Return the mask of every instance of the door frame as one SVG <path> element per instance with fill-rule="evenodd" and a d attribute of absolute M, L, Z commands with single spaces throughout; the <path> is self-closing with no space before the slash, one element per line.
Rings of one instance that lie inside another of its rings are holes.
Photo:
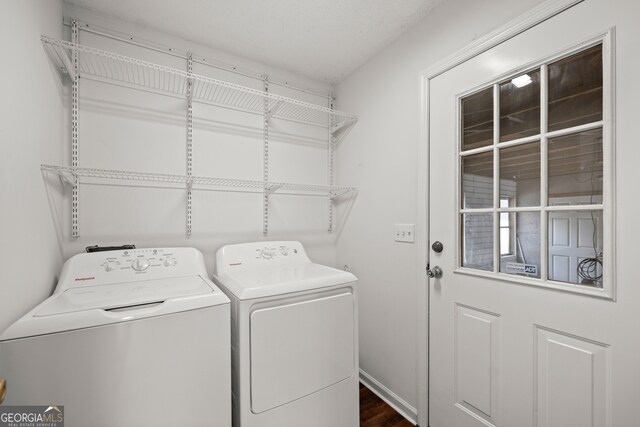
<path fill-rule="evenodd" d="M 430 88 L 431 80 L 449 70 L 477 56 L 585 0 L 547 0 L 511 21 L 475 41 L 422 71 L 419 75 L 420 95 L 420 125 L 418 151 L 419 166 L 418 171 L 417 199 L 418 203 L 416 229 L 416 239 L 418 262 L 418 338 L 418 389 L 417 420 L 420 427 L 428 427 L 429 413 L 429 296 L 429 279 L 425 273 L 429 262 L 429 174 L 430 124 L 429 120 L 430 106 Z"/>

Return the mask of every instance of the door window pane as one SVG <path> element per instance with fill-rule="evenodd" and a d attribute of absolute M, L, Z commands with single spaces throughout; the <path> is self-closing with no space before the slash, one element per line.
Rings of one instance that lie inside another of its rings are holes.
<path fill-rule="evenodd" d="M 461 124 L 462 134 L 461 149 L 464 151 L 493 144 L 493 129 L 494 125 L 493 114 L 493 88 L 490 87 L 479 92 L 461 99 Z"/>
<path fill-rule="evenodd" d="M 557 281 L 601 288 L 603 268 L 602 257 L 603 228 L 602 211 L 561 211 L 548 213 L 549 234 L 548 241 L 548 249 L 549 279 Z"/>
<path fill-rule="evenodd" d="M 602 45 L 600 44 L 548 65 L 548 75 L 549 81 L 548 96 L 549 100 L 548 113 L 549 131 L 557 130 L 602 120 L 603 106 L 603 72 Z"/>
<path fill-rule="evenodd" d="M 514 226 L 515 218 L 512 213 L 506 212 L 499 213 L 499 220 L 500 254 L 501 256 L 505 256 L 513 254 L 515 246 L 513 237 L 514 233 Z M 499 207 L 504 208 L 513 207 L 514 203 L 515 197 L 505 197 L 501 196 Z"/>
<path fill-rule="evenodd" d="M 536 206 L 540 206 L 540 146 L 539 142 L 535 142 L 516 146 L 500 149 L 500 199 L 513 198 L 514 202 L 511 206 L 525 207 Z"/>
<path fill-rule="evenodd" d="M 603 76 L 603 43 L 557 60 L 547 61 L 538 68 L 501 79 L 460 101 L 461 138 L 460 145 L 460 208 L 461 236 L 459 249 L 461 266 L 473 269 L 499 272 L 502 276 L 534 278 L 606 289 L 603 285 L 602 245 L 604 201 L 604 145 L 609 143 L 603 122 Z M 582 125 L 583 132 L 572 129 Z M 499 117 L 499 123 L 494 123 L 493 117 Z"/>
<path fill-rule="evenodd" d="M 493 207 L 493 151 L 482 153 L 463 157 L 461 161 L 462 177 L 462 208 L 488 208 Z"/>
<path fill-rule="evenodd" d="M 603 159 L 602 128 L 574 134 L 548 140 L 548 146 L 548 190 L 550 206 L 590 204 L 602 204 L 603 178 Z"/>
<path fill-rule="evenodd" d="M 513 226 L 515 222 L 514 219 L 514 213 L 503 212 L 499 213 L 500 229 L 500 255 L 502 256 L 513 255 L 515 246 L 513 240 Z"/>
<path fill-rule="evenodd" d="M 515 77 L 500 85 L 500 142 L 508 141 L 534 135 L 540 133 L 540 70 L 535 70 Z"/>
<path fill-rule="evenodd" d="M 509 227 L 509 238 L 503 238 L 503 228 L 501 222 L 501 234 L 500 249 L 501 253 L 500 266 L 500 272 L 528 277 L 532 277 L 539 278 L 541 272 L 540 257 L 540 212 L 519 212 L 499 213 L 508 217 Z"/>
<path fill-rule="evenodd" d="M 461 218 L 462 226 L 462 266 L 482 270 L 493 271 L 493 256 L 494 222 L 492 213 L 482 213 L 478 214 L 463 214 Z"/>
<path fill-rule="evenodd" d="M 500 227 L 500 245 L 501 255 L 511 255 L 511 231 L 509 227 Z M 512 214 L 505 213 L 499 215 L 507 217 Z"/>

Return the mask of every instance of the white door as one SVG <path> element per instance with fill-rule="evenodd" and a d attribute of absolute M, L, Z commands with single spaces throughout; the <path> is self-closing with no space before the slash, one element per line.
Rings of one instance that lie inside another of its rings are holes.
<path fill-rule="evenodd" d="M 597 263 L 588 263 L 589 260 L 599 255 L 599 250 L 602 246 L 602 229 L 598 224 L 603 220 L 601 213 L 585 212 L 560 212 L 549 213 L 548 239 L 549 243 L 548 259 L 549 272 L 548 276 L 550 280 L 574 283 L 590 284 L 588 279 L 581 278 L 580 273 L 592 268 L 596 278 L 602 274 L 602 267 Z"/>
<path fill-rule="evenodd" d="M 608 426 L 627 427 L 640 425 L 637 408 L 640 398 L 640 292 L 636 243 L 640 238 L 638 193 L 640 148 L 637 137 L 640 91 L 637 74 L 640 67 L 640 2 L 628 0 L 587 0 L 430 80 L 429 242 L 442 241 L 442 253 L 430 249 L 429 265 L 442 267 L 442 278 L 429 280 L 430 307 L 429 360 L 429 425 L 435 427 L 505 426 L 592 427 Z M 566 223 L 556 236 L 576 243 L 567 254 L 591 269 L 579 273 L 577 265 L 568 265 L 566 276 L 559 276 L 550 258 L 560 252 L 551 230 L 564 219 L 582 221 L 583 230 Z"/>

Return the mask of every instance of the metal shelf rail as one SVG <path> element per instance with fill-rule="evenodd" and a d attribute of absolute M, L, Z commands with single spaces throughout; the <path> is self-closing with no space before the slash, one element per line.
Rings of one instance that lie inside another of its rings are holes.
<path fill-rule="evenodd" d="M 41 169 L 43 173 L 52 173 L 59 176 L 64 182 L 72 186 L 76 184 L 121 181 L 131 183 L 142 183 L 146 186 L 174 187 L 190 191 L 199 189 L 214 190 L 276 194 L 286 194 L 327 196 L 332 199 L 357 190 L 353 187 L 343 187 L 288 183 L 213 177 L 150 173 L 105 169 L 72 167 L 42 164 Z"/>
<path fill-rule="evenodd" d="M 267 119 L 276 118 L 325 127 L 331 126 L 330 131 L 336 135 L 342 134 L 357 121 L 356 117 L 340 111 L 314 104 L 215 79 L 95 48 L 52 38 L 45 36 L 40 37 L 47 51 L 58 67 L 68 74 L 73 81 L 77 81 L 78 75 L 85 75 L 117 82 L 121 84 L 145 88 L 155 92 L 184 97 L 190 96 L 193 101 L 205 103 L 263 115 L 267 103 Z M 73 66 L 76 53 L 78 60 L 77 66 Z M 193 83 L 189 92 L 189 82 Z"/>
<path fill-rule="evenodd" d="M 176 188 L 186 190 L 186 236 L 192 235 L 192 190 L 198 189 L 220 191 L 263 193 L 263 234 L 267 236 L 269 221 L 269 198 L 271 194 L 314 195 L 328 197 L 328 231 L 333 231 L 333 206 L 334 198 L 348 193 L 357 194 L 355 187 L 333 187 L 333 170 L 334 150 L 350 131 L 357 120 L 355 116 L 333 109 L 333 96 L 329 95 L 329 106 L 322 106 L 271 93 L 269 89 L 269 76 L 262 75 L 263 91 L 193 73 L 193 55 L 189 52 L 186 57 L 186 71 L 79 44 L 79 31 L 83 29 L 75 18 L 71 23 L 73 41 L 69 42 L 44 36 L 40 37 L 45 50 L 58 68 L 70 77 L 72 84 L 72 159 L 70 167 L 62 166 L 42 165 L 42 173 L 54 173 L 72 187 L 72 237 L 79 237 L 80 184 L 98 183 L 115 185 L 119 182 L 146 187 Z M 187 127 L 186 150 L 187 157 L 186 175 L 178 175 L 83 168 L 79 168 L 78 149 L 79 144 L 78 131 L 79 91 L 80 77 L 187 100 L 186 123 Z M 263 116 L 263 181 L 256 181 L 239 179 L 192 176 L 193 152 L 193 102 L 217 106 Z M 269 178 L 269 126 L 273 118 L 322 127 L 328 131 L 328 186 L 271 182 Z M 150 46 L 134 43 L 138 46 L 158 50 Z"/>

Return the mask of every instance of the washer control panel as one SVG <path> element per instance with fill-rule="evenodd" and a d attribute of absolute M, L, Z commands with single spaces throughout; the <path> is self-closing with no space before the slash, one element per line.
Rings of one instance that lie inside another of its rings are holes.
<path fill-rule="evenodd" d="M 170 268 L 178 265 L 178 260 L 175 255 L 170 251 L 168 252 L 164 249 L 136 249 L 113 252 L 102 252 L 103 259 L 100 265 L 106 273 L 119 270 L 131 270 L 139 273 L 147 271 L 148 269 L 163 268 Z"/>
<path fill-rule="evenodd" d="M 104 284 L 133 281 L 197 275 L 206 278 L 207 274 L 202 254 L 196 248 L 150 248 L 144 249 L 120 250 L 79 254 L 69 259 L 63 268 L 59 282 L 59 286 L 63 284 L 62 290 L 72 287 L 85 286 L 94 286 Z"/>

